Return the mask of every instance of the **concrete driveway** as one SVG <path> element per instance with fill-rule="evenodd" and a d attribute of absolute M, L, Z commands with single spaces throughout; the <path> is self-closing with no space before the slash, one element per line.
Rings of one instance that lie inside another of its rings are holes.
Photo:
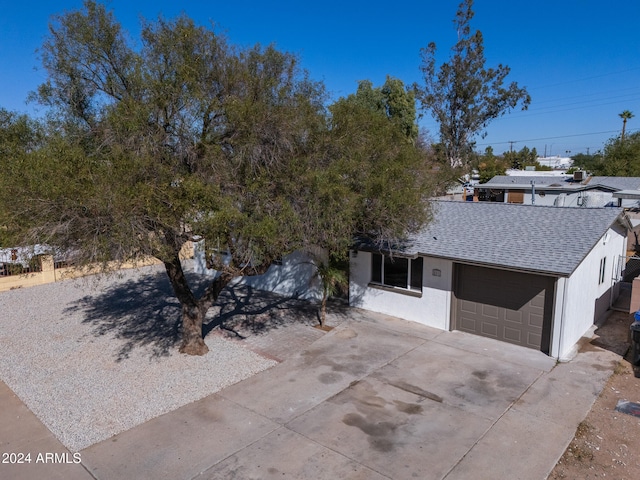
<path fill-rule="evenodd" d="M 589 345 L 571 362 L 558 365 L 542 353 L 458 332 L 443 332 L 389 317 L 350 309 L 341 325 L 276 366 L 228 388 L 81 451 L 81 464 L 49 465 L 47 469 L 12 468 L 23 478 L 54 478 L 95 479 L 368 479 L 544 479 L 551 472 L 621 357 L 611 352 Z M 291 350 L 296 350 L 296 335 L 280 340 L 289 341 Z"/>
<path fill-rule="evenodd" d="M 571 362 L 559 365 L 541 353 L 462 333 L 438 331 L 388 317 L 360 312 L 314 343 L 310 347 L 273 368 L 203 399 L 82 451 L 82 464 L 98 479 L 148 478 L 153 479 L 269 479 L 273 478 L 320 479 L 448 479 L 543 479 L 550 473 L 621 357 L 591 346 Z"/>

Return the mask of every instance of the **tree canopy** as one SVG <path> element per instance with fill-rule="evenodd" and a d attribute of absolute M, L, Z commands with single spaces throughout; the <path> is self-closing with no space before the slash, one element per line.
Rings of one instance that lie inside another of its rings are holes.
<path fill-rule="evenodd" d="M 322 247 L 337 255 L 345 251 L 354 235 L 367 235 L 378 242 L 392 242 L 428 219 L 424 203 L 428 183 L 420 150 L 413 141 L 416 114 L 410 110 L 409 94 L 398 81 L 388 79 L 382 90 L 370 88 L 375 95 L 382 94 L 383 111 L 362 104 L 355 96 L 337 101 L 327 112 L 324 87 L 301 69 L 297 58 L 272 46 L 235 47 L 212 29 L 199 26 L 185 15 L 172 20 L 143 21 L 139 42 L 133 42 L 105 6 L 86 0 L 82 9 L 55 16 L 40 54 L 48 77 L 35 97 L 50 110 L 42 127 L 44 141 L 35 148 L 22 148 L 23 154 L 0 156 L 4 174 L 0 181 L 0 225 L 7 225 L 13 242 L 50 244 L 74 253 L 77 263 L 99 263 L 136 260 L 150 255 L 161 260 L 176 295 L 182 306 L 183 339 L 180 351 L 189 354 L 207 353 L 202 336 L 203 317 L 228 282 L 236 276 L 264 273 L 273 261 L 296 249 Z M 185 242 L 205 240 L 206 253 L 219 273 L 200 297 L 195 296 L 185 277 L 179 253 Z M 23 119 L 12 119 L 9 130 L 18 128 Z"/>
<path fill-rule="evenodd" d="M 624 137 L 621 136 L 610 139 L 607 143 L 600 161 L 595 164 L 594 173 L 610 176 L 640 177 L 640 132 L 635 132 Z"/>
<path fill-rule="evenodd" d="M 479 175 L 479 179 L 480 183 L 485 183 L 495 176 L 500 175 L 505 175 L 508 165 L 506 160 L 493 154 L 493 147 L 487 146 L 484 154 L 479 156 L 477 162 L 477 167 Z"/>
<path fill-rule="evenodd" d="M 520 151 L 509 151 L 503 153 L 503 158 L 509 168 L 516 169 L 523 169 L 528 166 L 532 166 L 539 170 L 543 169 L 537 159 L 538 157 L 536 148 L 530 149 L 525 145 Z"/>
<path fill-rule="evenodd" d="M 596 173 L 600 171 L 602 167 L 602 152 L 598 152 L 594 154 L 588 154 L 580 153 L 576 154 L 571 157 L 573 162 L 573 168 L 584 170 L 588 172 Z"/>
<path fill-rule="evenodd" d="M 347 100 L 368 108 L 385 116 L 401 130 L 409 140 L 414 141 L 418 138 L 418 127 L 416 121 L 416 115 L 415 94 L 413 89 L 407 89 L 402 81 L 392 77 L 388 76 L 383 86 L 374 88 L 372 82 L 368 80 L 360 81 L 356 93 L 348 96 Z"/>
<path fill-rule="evenodd" d="M 421 50 L 424 85 L 415 85 L 417 96 L 421 103 L 422 108 L 430 112 L 439 125 L 440 141 L 444 147 L 447 158 L 453 167 L 468 165 L 473 155 L 474 138 L 479 135 L 483 135 L 485 129 L 492 120 L 507 113 L 519 105 L 525 110 L 530 102 L 530 97 L 525 88 L 521 88 L 514 82 L 504 85 L 510 70 L 508 66 L 501 64 L 494 68 L 486 68 L 482 33 L 478 31 L 472 33 L 470 23 L 474 15 L 473 0 L 464 0 L 458 8 L 454 22 L 458 35 L 458 42 L 453 46 L 450 60 L 437 67 L 436 44 L 432 42 Z"/>

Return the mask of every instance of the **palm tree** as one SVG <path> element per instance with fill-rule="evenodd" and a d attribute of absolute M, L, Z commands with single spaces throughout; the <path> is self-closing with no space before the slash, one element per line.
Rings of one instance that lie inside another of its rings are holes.
<path fill-rule="evenodd" d="M 634 114 L 630 111 L 628 110 L 624 110 L 623 112 L 618 115 L 623 119 L 623 124 L 621 136 L 621 141 L 624 141 L 624 139 L 626 127 L 627 120 L 633 118 Z"/>

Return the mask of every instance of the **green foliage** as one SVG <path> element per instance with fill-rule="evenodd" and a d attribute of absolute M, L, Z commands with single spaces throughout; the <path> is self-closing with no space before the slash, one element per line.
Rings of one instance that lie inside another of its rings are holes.
<path fill-rule="evenodd" d="M 590 155 L 580 153 L 572 156 L 573 164 L 575 168 L 580 170 L 584 170 L 588 172 L 594 173 L 602 171 L 602 165 L 603 157 L 601 153 L 593 154 L 588 154 Z"/>
<path fill-rule="evenodd" d="M 381 87 L 374 88 L 372 82 L 365 80 L 359 82 L 356 93 L 348 96 L 346 100 L 357 104 L 385 116 L 403 132 L 409 140 L 414 141 L 418 138 L 418 128 L 416 120 L 415 94 L 413 90 L 406 88 L 401 80 L 387 76 L 385 84 Z"/>
<path fill-rule="evenodd" d="M 398 122 L 386 109 L 372 108 L 369 94 L 377 91 L 362 83 L 357 94 L 339 100 L 330 107 L 331 119 L 327 157 L 332 160 L 319 174 L 328 179 L 327 185 L 332 184 L 330 191 L 342 182 L 350 193 L 340 192 L 333 195 L 334 207 L 324 210 L 333 226 L 342 225 L 333 231 L 371 236 L 382 243 L 392 241 L 415 229 L 429 218 L 425 200 L 430 190 L 428 166 L 424 160 L 426 152 L 416 143 L 407 141 L 406 122 Z M 345 242 L 340 246 L 334 241 L 323 244 L 333 253 L 346 248 Z M 346 238 L 342 233 L 338 238 Z"/>
<path fill-rule="evenodd" d="M 625 110 L 619 114 L 620 117 L 623 121 L 623 125 L 621 135 L 621 140 L 624 140 L 626 129 L 626 125 L 628 120 L 634 117 L 634 115 L 631 111 L 627 110 Z"/>
<path fill-rule="evenodd" d="M 21 134 L 29 120 L 3 112 L 0 118 L 0 148 L 16 149 L 21 153 L 0 158 L 5 174 L 0 180 L 1 223 L 16 244 L 46 243 L 74 252 L 76 264 L 134 260 L 151 255 L 163 261 L 177 297 L 183 305 L 183 319 L 199 319 L 232 276 L 263 273 L 274 260 L 298 248 L 322 247 L 336 256 L 344 255 L 354 234 L 367 235 L 380 242 L 391 242 L 426 221 L 423 199 L 427 197 L 427 181 L 421 148 L 415 145 L 415 111 L 413 97 L 398 80 L 389 78 L 382 88 L 374 89 L 364 81 L 356 94 L 333 104 L 327 112 L 323 84 L 311 81 L 294 55 L 258 45 L 242 49 L 229 45 L 226 38 L 184 16 L 143 23 L 139 42 L 131 41 L 112 14 L 101 4 L 86 0 L 82 9 L 55 17 L 40 53 L 48 78 L 35 97 L 51 110 L 40 141 L 32 144 L 33 134 Z M 222 273 L 198 300 L 194 297 L 182 273 L 178 252 L 186 242 L 204 239 L 208 255 L 228 251 L 227 261 L 214 264 Z"/>
<path fill-rule="evenodd" d="M 506 78 L 510 71 L 509 67 L 501 64 L 494 68 L 486 68 L 482 35 L 480 31 L 471 34 L 470 22 L 474 14 L 472 10 L 473 0 L 465 0 L 459 5 L 454 23 L 458 34 L 458 41 L 452 49 L 453 54 L 450 60 L 437 67 L 436 45 L 432 42 L 422 50 L 422 70 L 424 78 L 424 86 L 415 86 L 423 108 L 429 111 L 438 122 L 440 130 L 440 141 L 444 145 L 447 157 L 452 166 L 467 166 L 471 161 L 475 136 L 482 135 L 487 125 L 494 119 L 507 113 L 519 105 L 525 110 L 530 102 L 530 97 L 525 88 L 521 88 L 514 82 L 504 86 Z"/>
<path fill-rule="evenodd" d="M 509 168 L 521 170 L 528 166 L 534 166 L 536 170 L 544 170 L 544 169 L 537 160 L 538 156 L 537 152 L 535 148 L 531 150 L 525 146 L 519 151 L 511 151 L 503 153 L 503 158 Z"/>
<path fill-rule="evenodd" d="M 0 108 L 0 170 L 2 174 L 0 178 L 0 198 L 11 194 L 11 185 L 14 181 L 14 175 L 30 168 L 25 159 L 42 145 L 42 131 L 40 125 L 26 116 L 17 114 Z M 14 206 L 0 204 L 0 247 L 12 246 L 10 233 L 24 224 L 24 220 L 16 219 L 13 214 L 25 207 L 19 204 Z"/>
<path fill-rule="evenodd" d="M 636 132 L 627 136 L 623 140 L 622 136 L 611 139 L 605 146 L 604 155 L 602 162 L 597 170 L 597 173 L 608 176 L 615 176 L 636 177 L 640 176 L 640 132 Z"/>
<path fill-rule="evenodd" d="M 16 198 L 39 198 L 21 212 L 30 221 L 29 240 L 52 243 L 76 251 L 88 262 L 134 259 L 149 254 L 165 261 L 173 258 L 186 241 L 205 237 L 211 245 L 224 244 L 234 252 L 230 270 L 240 271 L 250 259 L 254 272 L 263 271 L 275 258 L 299 245 L 303 229 L 294 206 L 301 197 L 294 170 L 305 171 L 315 167 L 315 139 L 325 123 L 322 86 L 309 81 L 293 55 L 258 46 L 240 51 L 230 48 L 225 39 L 182 16 L 172 21 L 161 20 L 143 25 L 141 49 L 130 47 L 118 23 L 101 5 L 86 1 L 84 10 L 58 16 L 41 51 L 50 78 L 39 90 L 39 99 L 51 108 L 57 124 L 51 124 L 46 147 L 23 159 L 29 165 L 15 170 L 11 190 Z"/>
<path fill-rule="evenodd" d="M 492 147 L 486 147 L 485 153 L 478 158 L 477 166 L 479 174 L 479 179 L 480 183 L 485 183 L 495 176 L 500 175 L 506 175 L 507 164 L 505 160 L 494 155 Z"/>
<path fill-rule="evenodd" d="M 41 132 L 38 124 L 30 119 L 25 115 L 19 115 L 2 108 L 0 108 L 0 158 L 14 157 L 20 157 L 38 147 L 41 141 Z"/>

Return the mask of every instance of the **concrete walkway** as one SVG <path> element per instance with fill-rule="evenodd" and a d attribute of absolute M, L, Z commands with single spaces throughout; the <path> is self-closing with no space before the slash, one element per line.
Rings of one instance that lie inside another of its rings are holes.
<path fill-rule="evenodd" d="M 353 310 L 342 324 L 276 366 L 206 398 L 183 407 L 77 453 L 68 452 L 4 384 L 0 383 L 0 439 L 3 453 L 31 453 L 31 464 L 0 464 L 0 478 L 7 479 L 253 479 L 503 479 L 544 479 L 551 472 L 621 357 L 611 352 L 587 345 L 571 363 L 557 364 L 542 353 L 458 332 L 443 332 L 389 317 Z M 281 342 L 289 341 L 291 350 L 296 350 L 295 337 L 281 337 Z M 36 462 L 40 455 L 51 454 L 48 463 Z"/>

